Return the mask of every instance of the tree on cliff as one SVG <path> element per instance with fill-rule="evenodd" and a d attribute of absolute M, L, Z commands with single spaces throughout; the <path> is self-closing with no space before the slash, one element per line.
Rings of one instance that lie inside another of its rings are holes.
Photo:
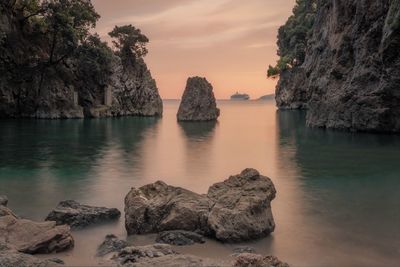
<path fill-rule="evenodd" d="M 131 25 L 125 25 L 123 26 L 116 26 L 108 35 L 113 38 L 113 44 L 117 50 L 117 54 L 120 56 L 125 67 L 135 65 L 136 59 L 144 57 L 148 51 L 146 45 L 150 40 L 143 34 L 142 34 L 140 29 L 138 29 Z"/>
<path fill-rule="evenodd" d="M 296 4 L 293 10 L 293 15 L 289 17 L 289 18 L 285 24 L 279 28 L 277 46 L 278 44 L 278 49 L 277 53 L 280 58 L 275 66 L 269 65 L 268 71 L 267 73 L 268 77 L 276 77 L 283 71 L 297 65 L 301 65 L 304 61 L 305 57 L 305 52 L 307 48 L 307 43 L 313 27 L 317 8 L 317 0 L 296 0 Z"/>

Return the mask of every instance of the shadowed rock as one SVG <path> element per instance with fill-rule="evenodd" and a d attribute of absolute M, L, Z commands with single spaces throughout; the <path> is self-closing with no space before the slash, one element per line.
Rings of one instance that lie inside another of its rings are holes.
<path fill-rule="evenodd" d="M 3 206 L 7 206 L 8 202 L 8 200 L 7 196 L 1 195 L 0 198 L 0 207 L 2 205 Z"/>
<path fill-rule="evenodd" d="M 256 254 L 248 253 L 242 253 L 237 256 L 234 265 L 236 267 L 289 267 L 289 265 L 288 264 L 281 261 L 276 257 L 274 256 L 264 256 Z"/>
<path fill-rule="evenodd" d="M 215 120 L 220 116 L 220 111 L 217 107 L 212 85 L 204 78 L 198 77 L 192 77 L 187 80 L 187 84 L 180 105 L 177 115 L 178 121 L 210 121 Z"/>
<path fill-rule="evenodd" d="M 116 236 L 111 234 L 106 236 L 105 239 L 102 244 L 98 247 L 97 252 L 97 256 L 104 256 L 110 253 L 114 252 L 118 252 L 122 250 L 124 248 L 128 246 L 128 244 L 126 241 L 118 239 Z"/>
<path fill-rule="evenodd" d="M 115 208 L 95 207 L 93 206 L 83 205 L 73 200 L 61 201 L 56 208 L 47 216 L 46 221 L 54 221 L 58 224 L 56 225 L 67 224 L 74 228 L 82 228 L 94 224 L 108 221 L 115 220 L 119 218 L 121 214 L 119 210 Z"/>
<path fill-rule="evenodd" d="M 187 231 L 176 230 L 174 231 L 167 231 L 159 233 L 157 237 L 156 242 L 179 246 L 192 245 L 196 243 L 205 243 L 204 237 L 196 233 Z"/>
<path fill-rule="evenodd" d="M 128 234 L 135 234 L 154 233 L 171 230 L 183 230 L 195 232 L 226 242 L 236 242 L 255 239 L 263 237 L 274 231 L 275 226 L 271 210 L 270 202 L 274 199 L 276 193 L 273 183 L 269 178 L 262 176 L 254 169 L 246 169 L 241 174 L 231 177 L 223 182 L 215 184 L 209 188 L 207 195 L 201 195 L 182 188 L 170 186 L 160 181 L 138 188 L 132 188 L 125 199 L 125 221 Z"/>

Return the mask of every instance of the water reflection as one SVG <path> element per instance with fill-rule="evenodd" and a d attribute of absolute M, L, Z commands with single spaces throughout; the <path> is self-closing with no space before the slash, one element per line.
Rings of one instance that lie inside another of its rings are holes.
<path fill-rule="evenodd" d="M 374 264 L 391 266 L 395 263 L 394 259 L 400 258 L 400 197 L 398 193 L 400 189 L 399 177 L 400 169 L 400 141 L 398 136 L 366 134 L 359 134 L 308 128 L 304 126 L 304 113 L 289 111 L 278 111 L 277 115 L 279 143 L 278 152 L 283 162 L 289 165 L 294 165 L 298 173 L 298 183 L 305 197 L 301 202 L 301 208 L 306 222 L 312 222 L 313 226 L 310 230 L 316 236 L 307 239 L 314 252 L 310 251 L 310 256 L 315 257 L 315 261 L 323 265 L 336 260 L 339 265 L 345 265 L 351 262 L 353 266 L 369 265 Z M 331 251 L 324 261 L 320 256 L 327 248 Z M 368 253 L 370 257 L 366 260 L 362 253 Z M 365 233 L 375 233 L 370 235 Z"/>
<path fill-rule="evenodd" d="M 195 174 L 193 179 L 199 179 L 207 173 L 213 166 L 214 159 L 213 156 L 213 143 L 217 121 L 211 121 L 209 122 L 179 122 L 179 125 L 182 131 L 182 137 L 185 141 L 185 161 L 184 165 L 186 169 L 186 173 L 191 173 Z"/>

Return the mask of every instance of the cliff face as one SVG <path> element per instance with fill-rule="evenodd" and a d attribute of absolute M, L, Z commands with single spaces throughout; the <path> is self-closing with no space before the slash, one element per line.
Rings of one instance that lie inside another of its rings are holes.
<path fill-rule="evenodd" d="M 128 68 L 124 67 L 119 56 L 112 55 L 112 63 L 110 69 L 103 72 L 100 78 L 90 77 L 90 69 L 99 66 L 88 64 L 89 71 L 83 71 L 79 61 L 73 57 L 65 59 L 62 63 L 53 65 L 41 63 L 37 57 L 41 56 L 44 58 L 49 57 L 45 49 L 40 50 L 47 45 L 37 42 L 32 46 L 33 27 L 25 20 L 21 20 L 17 11 L 13 10 L 2 4 L 0 8 L 0 117 L 7 118 L 34 118 L 49 119 L 118 116 L 162 116 L 162 102 L 157 89 L 156 83 L 142 58 L 138 58 L 136 62 Z"/>
<path fill-rule="evenodd" d="M 309 42 L 304 64 L 282 73 L 276 92 L 277 105 L 281 108 L 307 108 L 307 122 L 309 126 L 355 130 L 359 131 L 400 132 L 400 0 L 319 0 L 318 5 L 318 10 L 312 36 Z"/>

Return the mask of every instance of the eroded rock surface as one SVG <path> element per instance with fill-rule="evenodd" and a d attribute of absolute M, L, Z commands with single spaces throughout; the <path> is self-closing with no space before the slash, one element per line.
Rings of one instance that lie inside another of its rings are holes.
<path fill-rule="evenodd" d="M 192 245 L 196 243 L 205 243 L 205 241 L 202 235 L 193 232 L 178 230 L 174 230 L 176 231 L 167 231 L 159 233 L 157 237 L 156 242 L 179 246 Z"/>
<path fill-rule="evenodd" d="M 65 225 L 57 226 L 55 222 L 35 222 L 24 219 L 20 219 L 11 214 L 0 217 L 0 241 L 12 247 L 17 251 L 30 254 L 60 252 L 68 249 L 72 247 L 74 243 L 74 241 L 70 231 L 70 227 Z"/>
<path fill-rule="evenodd" d="M 234 265 L 234 267 L 289 267 L 289 265 L 288 264 L 281 261 L 276 257 L 274 256 L 265 256 L 257 254 L 247 253 L 242 253 L 237 256 Z"/>
<path fill-rule="evenodd" d="M 276 92 L 277 105 L 281 108 L 308 108 L 306 121 L 309 126 L 344 129 L 355 131 L 390 132 L 400 132 L 400 13 L 400 1 L 383 0 L 376 1 L 343 0 L 325 1 L 318 1 L 317 13 L 312 35 L 310 39 L 304 62 L 301 66 L 282 74 Z"/>
<path fill-rule="evenodd" d="M 121 240 L 116 237 L 116 236 L 111 234 L 106 236 L 105 239 L 102 244 L 98 247 L 97 252 L 97 256 L 104 256 L 110 253 L 114 252 L 118 252 L 128 246 L 128 244 L 125 240 Z"/>
<path fill-rule="evenodd" d="M 87 205 L 83 205 L 75 201 L 69 200 L 60 202 L 56 208 L 47 216 L 46 221 L 55 221 L 59 225 L 65 224 L 69 225 L 73 228 L 82 228 L 93 224 L 115 220 L 119 218 L 121 214 L 119 210 L 115 208 L 96 207 Z"/>
<path fill-rule="evenodd" d="M 273 231 L 275 226 L 271 210 L 270 202 L 274 199 L 276 192 L 272 181 L 267 177 L 260 175 L 255 169 L 246 169 L 241 174 L 231 177 L 225 181 L 211 186 L 207 195 L 201 195 L 179 187 L 170 186 L 160 181 L 138 188 L 132 188 L 125 199 L 125 221 L 128 234 L 136 234 L 155 233 L 172 230 L 182 230 L 196 232 L 226 242 L 235 242 L 260 238 L 269 234 Z"/>
<path fill-rule="evenodd" d="M 192 77 L 187 80 L 186 88 L 183 95 L 177 115 L 178 121 L 210 121 L 215 120 L 220 116 L 220 111 L 217 107 L 216 100 L 213 92 L 213 88 L 211 84 L 204 78 L 198 77 Z"/>

